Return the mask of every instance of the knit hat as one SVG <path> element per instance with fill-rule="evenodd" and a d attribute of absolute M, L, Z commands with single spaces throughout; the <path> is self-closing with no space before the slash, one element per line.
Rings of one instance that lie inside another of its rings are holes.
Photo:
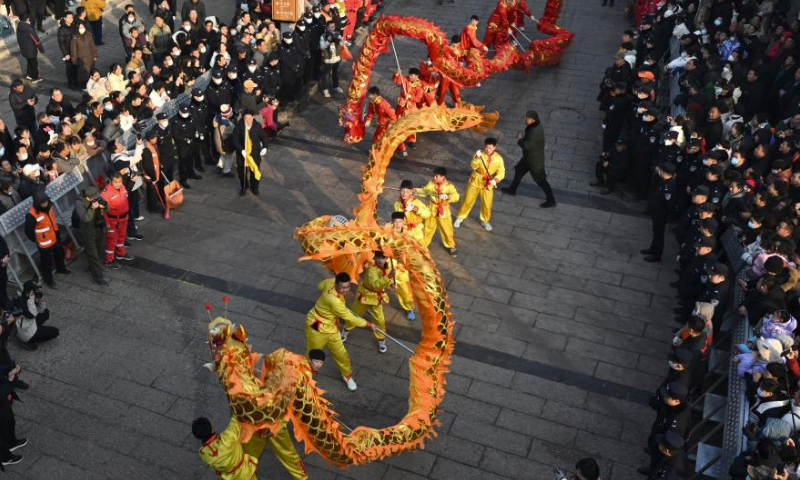
<path fill-rule="evenodd" d="M 230 118 L 232 114 L 232 109 L 230 105 L 226 104 L 222 104 L 220 107 L 220 112 L 222 117 L 225 118 Z"/>
<path fill-rule="evenodd" d="M 39 165 L 35 165 L 29 164 L 23 167 L 23 175 L 26 177 L 30 177 L 34 172 L 38 173 L 40 169 Z"/>

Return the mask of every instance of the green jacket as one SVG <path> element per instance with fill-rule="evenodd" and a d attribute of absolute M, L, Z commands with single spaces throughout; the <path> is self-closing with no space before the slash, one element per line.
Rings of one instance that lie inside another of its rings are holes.
<path fill-rule="evenodd" d="M 79 230 L 84 239 L 89 240 L 96 238 L 97 235 L 102 235 L 104 230 L 105 222 L 104 218 L 99 209 L 97 210 L 91 208 L 91 204 L 83 198 L 79 198 L 76 202 L 75 207 L 75 214 L 80 222 L 80 226 Z"/>
<path fill-rule="evenodd" d="M 521 161 L 525 162 L 533 175 L 545 175 L 545 150 L 544 152 L 545 141 L 544 132 L 540 122 L 526 126 L 525 132 L 522 138 L 518 140 L 518 144 L 521 148 L 523 153 Z"/>

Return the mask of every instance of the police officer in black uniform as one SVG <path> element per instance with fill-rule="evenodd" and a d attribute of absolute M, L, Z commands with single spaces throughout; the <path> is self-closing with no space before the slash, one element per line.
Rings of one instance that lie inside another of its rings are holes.
<path fill-rule="evenodd" d="M 233 100 L 233 87 L 229 82 L 225 81 L 223 70 L 215 69 L 212 73 L 212 79 L 204 91 L 206 99 L 210 112 L 220 112 L 220 105 L 231 105 Z"/>
<path fill-rule="evenodd" d="M 647 442 L 646 452 L 651 455 L 655 454 L 658 448 L 657 437 L 669 431 L 675 432 L 685 439 L 691 419 L 691 412 L 688 401 L 689 388 L 686 384 L 675 382 L 663 386 L 659 388 L 660 405 L 658 405 L 656 418 L 651 428 L 651 432 Z"/>
<path fill-rule="evenodd" d="M 678 433 L 671 431 L 667 431 L 666 433 L 659 435 L 656 440 L 657 446 L 657 452 L 652 456 L 648 466 L 641 467 L 637 470 L 640 474 L 647 475 L 648 480 L 653 480 L 666 479 L 671 475 L 675 475 L 679 478 L 684 478 L 684 474 L 686 470 L 686 464 L 685 453 L 683 452 L 684 440 Z"/>
<path fill-rule="evenodd" d="M 651 178 L 653 163 L 653 159 L 658 147 L 659 137 L 656 114 L 652 109 L 648 109 L 642 115 L 642 125 L 637 133 L 635 137 L 635 144 L 633 152 L 633 178 L 637 195 L 643 199 L 648 198 L 651 184 Z"/>
<path fill-rule="evenodd" d="M 261 84 L 261 89 L 265 96 L 273 98 L 281 98 L 281 74 L 280 59 L 278 53 L 274 51 L 269 53 L 263 69 L 263 80 Z"/>
<path fill-rule="evenodd" d="M 658 410 L 662 400 L 661 388 L 672 383 L 680 383 L 688 387 L 691 383 L 691 374 L 690 367 L 692 359 L 692 352 L 687 349 L 682 347 L 677 347 L 670 355 L 668 361 L 669 369 L 666 377 L 654 394 L 650 398 L 649 404 L 654 410 Z"/>
<path fill-rule="evenodd" d="M 178 156 L 178 150 L 175 144 L 169 124 L 169 118 L 166 113 L 162 112 L 156 115 L 157 125 L 154 129 L 159 133 L 159 139 L 157 145 L 161 170 L 166 177 L 167 182 L 171 181 L 175 178 L 174 174 Z"/>
<path fill-rule="evenodd" d="M 312 50 L 315 46 L 311 44 L 311 33 L 306 22 L 302 18 L 295 24 L 294 35 L 295 43 L 302 57 L 302 69 L 303 73 L 302 77 L 302 85 L 306 85 L 310 81 L 313 70 L 313 66 L 311 58 Z M 318 47 L 319 43 L 317 43 L 317 51 Z"/>
<path fill-rule="evenodd" d="M 679 198 L 678 201 L 678 214 L 682 217 L 689 205 L 689 197 L 687 189 L 689 180 L 702 165 L 702 161 L 703 157 L 701 151 L 702 139 L 698 138 L 689 138 L 685 143 L 681 156 L 681 161 L 677 164 L 676 180 Z"/>
<path fill-rule="evenodd" d="M 703 291 L 699 296 L 697 301 L 711 304 L 717 307 L 723 299 L 723 296 L 727 293 L 729 275 L 728 268 L 725 264 L 717 262 L 706 271 L 708 278 Z M 715 332 L 721 325 L 714 324 Z"/>
<path fill-rule="evenodd" d="M 627 92 L 627 83 L 623 82 L 617 82 L 614 86 L 610 93 L 610 101 L 602 124 L 603 132 L 603 152 L 607 153 L 611 151 L 614 143 L 621 135 L 626 116 L 629 111 L 629 102 Z"/>
<path fill-rule="evenodd" d="M 630 165 L 630 155 L 628 147 L 627 140 L 623 138 L 618 138 L 614 143 L 614 147 L 610 152 L 602 154 L 595 166 L 595 172 L 596 180 L 589 185 L 604 187 L 599 193 L 602 195 L 607 195 L 615 191 L 618 184 L 626 180 Z"/>
<path fill-rule="evenodd" d="M 696 298 L 705 288 L 708 278 L 708 271 L 710 267 L 718 262 L 718 257 L 715 251 L 717 240 L 713 237 L 703 237 L 697 244 L 695 257 L 687 267 L 681 270 L 678 287 L 678 293 L 682 306 L 678 307 L 674 310 L 677 315 L 676 320 L 679 323 L 683 323 L 685 316 L 693 308 Z"/>
<path fill-rule="evenodd" d="M 280 61 L 281 81 L 281 100 L 286 103 L 296 100 L 300 91 L 303 72 L 304 59 L 301 52 L 294 43 L 294 36 L 293 32 L 284 32 L 282 35 L 282 41 L 278 49 L 278 53 Z"/>
<path fill-rule="evenodd" d="M 178 150 L 178 161 L 179 179 L 182 186 L 187 189 L 191 188 L 188 182 L 189 179 L 201 179 L 202 177 L 196 174 L 193 168 L 194 160 L 197 155 L 197 142 L 199 135 L 198 131 L 190 112 L 188 106 L 182 106 L 179 111 L 179 115 L 176 116 L 171 123 L 171 129 L 174 140 Z"/>
<path fill-rule="evenodd" d="M 210 144 L 212 138 L 211 133 L 211 122 L 214 118 L 210 113 L 209 107 L 205 100 L 204 92 L 197 87 L 192 90 L 192 100 L 188 106 L 191 117 L 194 121 L 198 132 L 197 145 L 198 154 L 195 158 L 194 163 L 194 168 L 200 172 L 205 173 L 205 169 L 203 163 L 210 165 L 215 164 L 211 155 Z"/>
<path fill-rule="evenodd" d="M 660 178 L 657 188 L 651 194 L 648 204 L 649 209 L 652 215 L 652 221 L 653 237 L 649 248 L 640 252 L 647 256 L 643 259 L 647 262 L 660 262 L 664 246 L 664 238 L 666 225 L 674 214 L 676 209 L 676 185 L 674 176 L 676 169 L 675 165 L 671 162 L 667 162 L 656 168 L 656 172 Z"/>
<path fill-rule="evenodd" d="M 264 80 L 263 70 L 258 67 L 257 61 L 255 58 L 251 58 L 246 61 L 246 68 L 241 72 L 240 78 L 242 85 L 247 80 L 252 80 L 256 84 L 257 88 L 255 92 L 257 96 L 260 96 L 260 92 L 261 86 Z"/>

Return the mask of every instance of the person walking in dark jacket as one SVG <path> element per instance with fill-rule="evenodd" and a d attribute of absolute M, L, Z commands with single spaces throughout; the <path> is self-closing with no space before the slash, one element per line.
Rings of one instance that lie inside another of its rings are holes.
<path fill-rule="evenodd" d="M 68 87 L 73 90 L 79 90 L 83 89 L 77 84 L 77 67 L 72 63 L 70 53 L 70 42 L 72 37 L 77 31 L 74 20 L 74 14 L 71 12 L 67 12 L 61 21 L 57 33 L 57 38 L 60 51 L 65 65 Z"/>
<path fill-rule="evenodd" d="M 248 186 L 255 195 L 259 195 L 259 183 L 260 173 L 256 175 L 256 169 L 247 165 L 246 157 L 251 157 L 256 167 L 260 167 L 261 159 L 266 152 L 268 139 L 261 126 L 258 122 L 254 120 L 254 112 L 245 110 L 241 121 L 236 125 L 233 135 L 233 143 L 236 151 L 237 169 L 240 182 L 240 196 L 245 195 Z"/>
<path fill-rule="evenodd" d="M 526 126 L 524 134 L 519 134 L 517 143 L 523 149 L 523 156 L 514 168 L 515 174 L 510 186 L 504 187 L 502 191 L 510 195 L 516 195 L 516 191 L 525 174 L 529 172 L 535 182 L 544 192 L 546 196 L 546 201 L 540 204 L 541 208 L 555 207 L 556 203 L 550 184 L 547 182 L 544 162 L 545 158 L 544 148 L 545 142 L 544 132 L 537 111 L 529 110 L 526 114 Z"/>
<path fill-rule="evenodd" d="M 12 83 L 9 93 L 9 103 L 17 125 L 27 128 L 31 132 L 37 131 L 36 120 L 36 116 L 34 106 L 37 101 L 34 91 L 24 83 L 22 79 L 15 79 Z M 11 147 L 8 144 L 6 148 Z"/>
<path fill-rule="evenodd" d="M 44 49 L 42 43 L 39 38 L 31 23 L 29 23 L 27 15 L 22 15 L 20 19 L 16 32 L 20 53 L 27 63 L 26 70 L 26 78 L 32 82 L 37 83 L 41 81 L 38 65 L 38 53 L 44 53 Z"/>

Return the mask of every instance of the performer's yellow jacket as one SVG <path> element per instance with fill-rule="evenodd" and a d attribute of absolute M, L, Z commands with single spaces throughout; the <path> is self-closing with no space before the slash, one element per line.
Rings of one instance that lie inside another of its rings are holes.
<path fill-rule="evenodd" d="M 385 270 L 372 263 L 366 270 L 364 277 L 358 287 L 356 294 L 357 301 L 364 305 L 375 306 L 388 301 L 388 296 L 384 290 L 388 286 L 394 281 L 389 275 L 390 268 Z"/>
<path fill-rule="evenodd" d="M 354 314 L 347 308 L 344 296 L 338 293 L 335 289 L 335 278 L 330 278 L 319 283 L 318 288 L 321 292 L 321 294 L 315 305 L 309 312 L 307 316 L 307 324 L 313 329 L 324 334 L 331 334 L 339 332 L 338 323 L 337 319 L 340 319 L 349 324 L 348 330 L 357 327 L 365 327 L 367 323 L 365 319 L 359 317 Z"/>
<path fill-rule="evenodd" d="M 473 171 L 468 182 L 468 186 L 471 185 L 482 190 L 489 190 L 495 188 L 491 186 L 490 180 L 494 179 L 498 185 L 505 177 L 505 168 L 503 159 L 495 150 L 491 155 L 487 155 L 483 150 L 479 158 L 477 154 L 473 156 L 471 163 L 471 167 Z"/>
<path fill-rule="evenodd" d="M 427 206 L 418 198 L 412 197 L 405 201 L 399 200 L 394 203 L 394 211 L 403 211 L 405 214 L 405 219 L 406 231 L 414 238 L 419 241 L 424 240 L 424 220 L 429 218 L 431 214 Z M 407 211 L 406 208 L 409 203 L 415 207 L 417 211 Z"/>
<path fill-rule="evenodd" d="M 458 202 L 460 198 L 459 194 L 454 185 L 448 181 L 445 181 L 441 184 L 437 184 L 430 180 L 420 191 L 429 195 L 429 200 L 428 207 L 433 217 L 447 218 L 451 217 L 451 213 L 450 204 Z M 438 197 L 442 194 L 446 194 L 448 197 L 445 201 Z"/>
<path fill-rule="evenodd" d="M 236 417 L 231 417 L 228 427 L 220 434 L 215 434 L 203 444 L 198 452 L 203 462 L 215 469 L 218 476 L 224 480 L 254 480 L 256 470 L 258 466 L 258 458 L 245 454 L 240 439 L 240 426 Z"/>

